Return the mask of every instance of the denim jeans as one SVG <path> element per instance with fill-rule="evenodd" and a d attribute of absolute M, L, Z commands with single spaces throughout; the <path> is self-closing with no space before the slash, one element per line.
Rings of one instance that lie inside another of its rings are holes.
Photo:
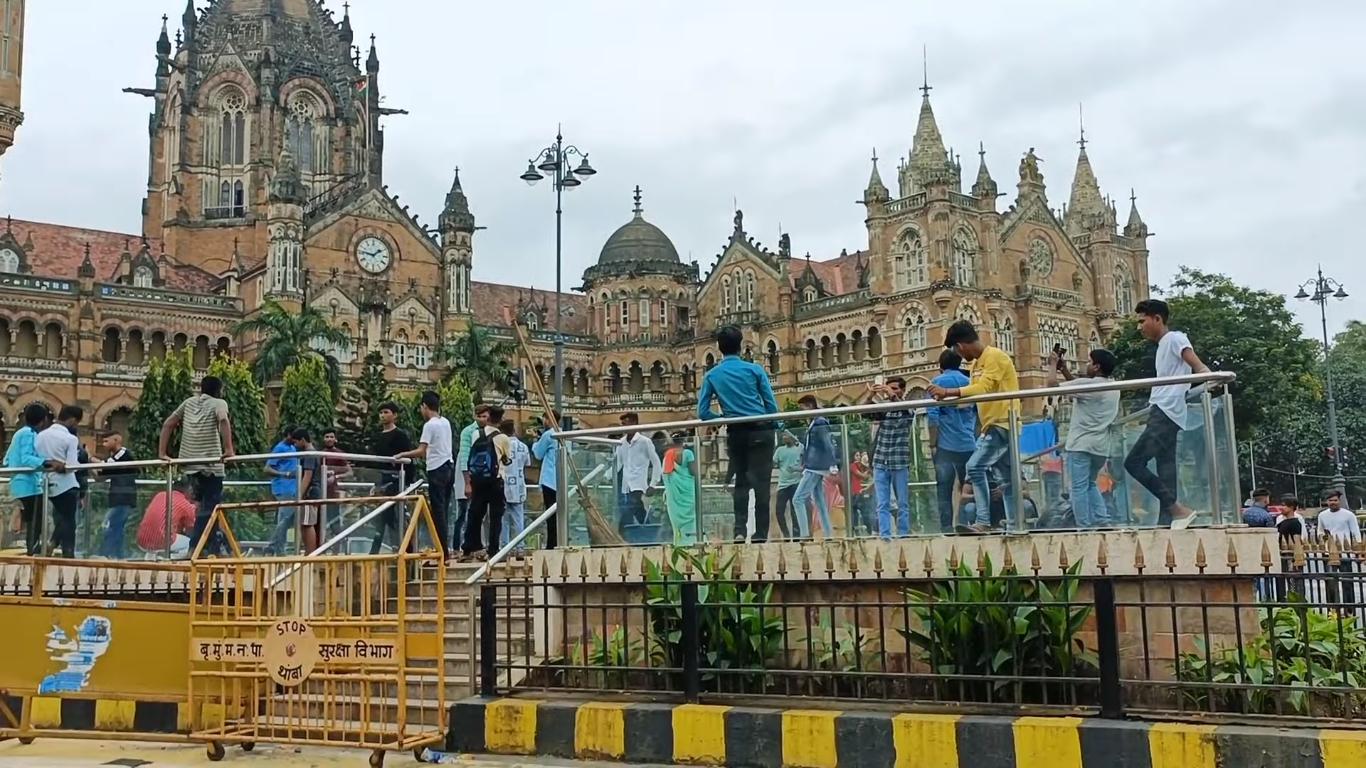
<path fill-rule="evenodd" d="M 883 539 L 890 539 L 892 535 L 892 521 L 894 514 L 897 524 L 897 536 L 902 537 L 908 536 L 910 532 L 910 516 L 908 495 L 909 468 L 905 467 L 893 468 L 873 466 L 873 475 L 878 525 L 878 535 Z"/>
<path fill-rule="evenodd" d="M 941 531 L 946 533 L 952 531 L 954 524 L 953 508 L 955 497 L 955 482 L 967 483 L 966 466 L 972 452 L 953 451 L 940 448 L 934 453 L 933 462 L 935 471 L 937 498 Z"/>
<path fill-rule="evenodd" d="M 1070 497 L 1075 521 L 1078 527 L 1093 527 L 1111 524 L 1106 504 L 1097 484 L 1097 476 L 1108 460 L 1107 456 L 1102 456 L 1083 451 L 1068 451 L 1066 455 L 1066 463 L 1070 484 Z"/>
<path fill-rule="evenodd" d="M 1002 427 L 992 426 L 979 436 L 974 450 L 966 464 L 966 474 L 973 487 L 975 500 L 989 500 L 991 488 L 989 480 L 993 468 L 999 469 L 1003 479 L 1000 485 L 1005 513 L 1005 528 L 1010 528 L 1015 522 L 1016 511 L 1013 493 L 1016 471 L 1010 461 L 1010 434 Z M 978 525 L 989 525 L 991 520 L 990 503 L 977 503 L 976 521 Z"/>
<path fill-rule="evenodd" d="M 801 538 L 807 538 L 809 534 L 808 525 L 810 518 L 810 503 L 814 498 L 825 538 L 832 537 L 832 527 L 829 515 L 828 503 L 824 488 L 825 478 L 828 472 L 806 469 L 797 487 L 793 502 L 796 510 Z"/>
<path fill-rule="evenodd" d="M 289 531 L 295 528 L 296 508 L 289 506 L 277 507 L 276 516 L 276 524 L 269 542 L 267 550 L 269 554 L 278 556 L 285 555 Z M 295 496 L 291 495 L 274 496 L 277 501 L 290 501 L 295 500 Z"/>
<path fill-rule="evenodd" d="M 504 514 L 506 522 L 503 529 L 500 546 L 506 546 L 511 539 L 521 533 L 525 527 L 525 502 L 506 502 Z M 519 551 L 525 549 L 525 543 L 518 546 Z"/>
<path fill-rule="evenodd" d="M 127 520 L 131 511 L 131 506 L 125 505 L 115 505 L 108 508 L 105 524 L 105 529 L 100 554 L 106 558 L 115 559 L 122 559 L 124 555 L 124 542 Z"/>

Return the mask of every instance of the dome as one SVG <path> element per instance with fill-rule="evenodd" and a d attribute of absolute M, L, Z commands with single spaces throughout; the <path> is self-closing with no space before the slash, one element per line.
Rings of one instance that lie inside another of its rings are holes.
<path fill-rule="evenodd" d="M 677 250 L 667 235 L 656 226 L 644 220 L 640 203 L 640 193 L 637 187 L 633 218 L 614 232 L 607 240 L 601 250 L 597 264 L 602 265 L 635 262 L 666 262 L 679 263 L 680 259 Z"/>

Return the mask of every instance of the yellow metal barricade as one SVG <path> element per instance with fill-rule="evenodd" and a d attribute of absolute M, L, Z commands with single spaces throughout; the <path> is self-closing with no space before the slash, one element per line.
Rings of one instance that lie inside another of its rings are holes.
<path fill-rule="evenodd" d="M 370 765 L 382 765 L 386 751 L 421 749 L 444 741 L 446 720 L 443 653 L 444 607 L 444 559 L 435 551 L 413 553 L 419 529 L 439 540 L 424 496 L 402 497 L 414 512 L 394 555 L 271 558 L 243 558 L 224 513 L 236 507 L 268 508 L 271 504 L 225 505 L 216 510 L 200 549 L 215 531 L 224 533 L 231 555 L 221 558 L 193 556 L 189 576 L 189 699 L 194 739 L 207 743 L 210 759 L 222 759 L 226 744 L 239 744 L 246 750 L 259 743 L 365 748 L 371 750 Z M 350 500 L 384 502 L 391 498 Z M 287 502 L 294 507 L 313 502 Z"/>
<path fill-rule="evenodd" d="M 26 743 L 37 737 L 186 741 L 190 722 L 185 685 L 190 666 L 182 649 L 189 643 L 189 567 L 187 563 L 104 561 L 13 557 L 0 559 L 0 625 L 5 639 L 0 659 L 0 738 L 17 738 Z"/>

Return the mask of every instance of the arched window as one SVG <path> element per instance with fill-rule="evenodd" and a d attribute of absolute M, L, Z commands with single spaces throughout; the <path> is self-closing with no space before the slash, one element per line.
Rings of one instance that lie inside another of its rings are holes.
<path fill-rule="evenodd" d="M 181 132 L 181 102 L 178 94 L 171 97 L 165 115 L 165 120 L 167 127 L 163 152 L 166 164 L 166 177 L 169 178 L 179 164 L 180 158 Z"/>
<path fill-rule="evenodd" d="M 323 110 L 316 97 L 307 91 L 299 90 L 291 97 L 286 125 L 286 143 L 297 163 L 301 175 L 305 177 L 326 171 L 327 146 L 325 139 L 325 127 L 321 125 Z"/>
<path fill-rule="evenodd" d="M 722 297 L 720 314 L 724 315 L 729 314 L 732 310 L 732 284 L 730 275 L 724 275 L 721 280 L 722 286 Z"/>
<path fill-rule="evenodd" d="M 918 307 L 912 309 L 905 318 L 904 325 L 904 332 L 905 350 L 909 358 L 929 346 L 927 331 L 927 321 L 924 311 Z"/>
<path fill-rule="evenodd" d="M 406 331 L 400 330 L 397 334 L 392 347 L 392 358 L 395 366 L 400 369 L 408 367 L 409 358 L 408 339 Z"/>
<path fill-rule="evenodd" d="M 142 264 L 134 269 L 133 278 L 133 285 L 136 287 L 149 288 L 153 287 L 153 281 L 154 277 L 152 268 L 146 264 Z"/>
<path fill-rule="evenodd" d="M 629 324 L 629 301 L 624 299 L 620 303 L 620 319 L 622 331 L 625 332 Z"/>
<path fill-rule="evenodd" d="M 868 352 L 869 357 L 875 359 L 880 358 L 882 354 L 882 342 L 879 330 L 875 327 L 870 327 L 867 334 Z"/>
<path fill-rule="evenodd" d="M 780 362 L 781 358 L 776 340 L 770 339 L 766 345 L 766 359 L 768 372 L 775 375 L 780 372 Z"/>
<path fill-rule="evenodd" d="M 817 298 L 817 290 L 813 287 L 807 287 L 804 292 L 803 297 L 803 302 L 814 302 Z"/>
<path fill-rule="evenodd" d="M 115 363 L 120 361 L 122 357 L 122 341 L 120 329 L 113 327 L 105 329 L 101 351 L 102 355 L 102 361 L 108 363 Z"/>
<path fill-rule="evenodd" d="M 929 282 L 929 273 L 925 251 L 920 233 L 913 229 L 908 229 L 900 235 L 893 249 L 893 263 L 894 283 L 896 290 L 907 290 L 926 286 Z"/>
<path fill-rule="evenodd" d="M 621 394 L 622 390 L 622 376 L 620 368 L 618 364 L 614 362 L 609 365 L 608 372 L 608 388 L 610 394 Z"/>
<path fill-rule="evenodd" d="M 994 345 L 1013 357 L 1015 353 L 1015 338 L 1013 320 L 1008 316 L 994 314 L 992 317 Z"/>
<path fill-rule="evenodd" d="M 666 327 L 668 324 L 668 298 L 661 298 L 659 302 L 659 323 L 661 327 Z"/>
<path fill-rule="evenodd" d="M 664 392 L 664 381 L 665 369 L 662 361 L 655 361 L 652 365 L 649 374 L 649 390 L 652 392 Z"/>
<path fill-rule="evenodd" d="M 972 287 L 976 285 L 977 275 L 977 259 L 978 245 L 975 237 L 969 229 L 961 228 L 953 235 L 952 242 L 955 284 L 965 287 Z"/>
<path fill-rule="evenodd" d="M 1127 315 L 1133 312 L 1134 302 L 1134 280 L 1127 267 L 1120 263 L 1116 263 L 1114 274 L 1114 281 L 1116 312 L 1121 315 Z"/>
<path fill-rule="evenodd" d="M 705 370 L 709 370 L 715 366 L 716 362 L 714 354 L 710 352 L 708 352 L 705 357 Z"/>
<path fill-rule="evenodd" d="M 649 328 L 651 320 L 651 300 L 647 298 L 641 298 L 639 304 L 639 312 L 640 324 L 642 328 Z"/>
<path fill-rule="evenodd" d="M 967 301 L 963 301 L 959 305 L 955 314 L 956 319 L 969 321 L 975 328 L 980 329 L 982 326 L 981 318 L 972 304 Z"/>
<path fill-rule="evenodd" d="M 755 304 L 756 277 L 754 271 L 750 270 L 745 273 L 745 288 L 746 292 L 745 307 L 746 310 L 755 310 Z"/>
<path fill-rule="evenodd" d="M 246 97 L 236 86 L 226 86 L 219 91 L 214 100 L 214 108 L 210 120 L 206 122 L 206 156 L 210 165 L 222 168 L 234 168 L 242 166 L 248 162 L 247 141 Z"/>
<path fill-rule="evenodd" d="M 417 342 L 413 349 L 414 366 L 421 370 L 426 370 L 429 366 L 429 360 L 430 346 L 429 339 L 425 331 L 419 331 L 417 338 Z"/>
<path fill-rule="evenodd" d="M 18 273 L 20 268 L 20 262 L 18 254 L 12 250 L 7 248 L 0 251 L 0 272 L 11 273 Z"/>
<path fill-rule="evenodd" d="M 819 357 L 818 350 L 816 343 L 813 339 L 807 339 L 805 346 L 805 364 L 807 370 L 816 370 L 819 366 Z"/>

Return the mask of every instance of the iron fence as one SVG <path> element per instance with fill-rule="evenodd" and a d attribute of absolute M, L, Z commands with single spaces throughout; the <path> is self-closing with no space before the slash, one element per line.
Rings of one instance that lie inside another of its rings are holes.
<path fill-rule="evenodd" d="M 479 620 L 480 689 L 485 696 L 542 690 L 640 695 L 697 702 L 792 697 L 853 699 L 949 711 L 1048 711 L 1112 717 L 1147 714 L 1201 718 L 1350 720 L 1366 709 L 1366 624 L 1360 612 L 1366 595 L 1361 549 L 1295 540 L 1278 559 L 1266 550 L 1254 568 L 1240 570 L 1231 547 L 1227 563 L 1209 563 L 1201 546 L 1188 573 L 1178 572 L 1170 548 L 1165 561 L 1146 568 L 1140 551 L 1134 573 L 1112 573 L 1103 562 L 1014 565 L 952 555 L 949 562 L 867 568 L 826 562 L 824 571 L 803 560 L 800 569 L 743 573 L 732 549 L 674 549 L 642 560 L 638 569 L 600 559 L 595 570 L 583 558 L 575 575 L 562 560 L 561 571 L 481 586 Z"/>

